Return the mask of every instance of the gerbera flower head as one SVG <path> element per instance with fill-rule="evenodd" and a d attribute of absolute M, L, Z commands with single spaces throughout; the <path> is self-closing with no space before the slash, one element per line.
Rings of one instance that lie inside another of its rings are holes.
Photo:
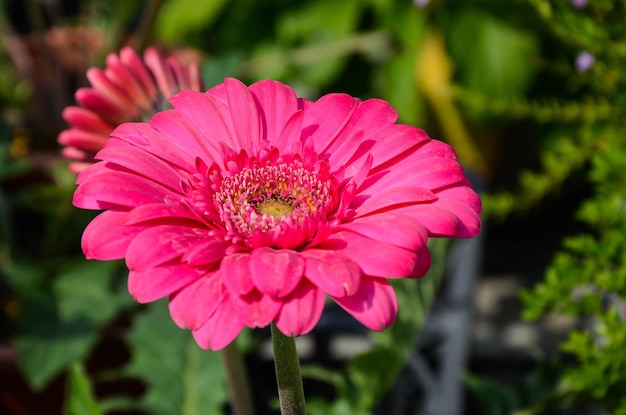
<path fill-rule="evenodd" d="M 228 345 L 244 327 L 264 327 L 273 321 L 285 335 L 302 335 L 314 329 L 328 296 L 368 328 L 379 331 L 393 323 L 397 313 L 397 300 L 388 279 L 422 277 L 431 265 L 427 242 L 429 237 L 474 237 L 480 230 L 480 203 L 449 144 L 430 139 L 424 131 L 412 126 L 396 124 L 397 113 L 387 102 L 377 99 L 362 101 L 345 94 L 329 94 L 313 102 L 297 97 L 291 88 L 269 79 L 247 87 L 233 78 L 205 92 L 184 91 L 171 98 L 173 108 L 156 114 L 148 123 L 127 123 L 118 127 L 96 158 L 102 160 L 80 173 L 73 203 L 80 208 L 105 210 L 84 231 L 82 246 L 87 258 L 103 260 L 125 258 L 129 269 L 129 290 L 139 303 L 168 297 L 172 319 L 181 327 L 191 330 L 200 347 L 216 350 Z"/>
<path fill-rule="evenodd" d="M 66 107 L 62 115 L 71 127 L 59 134 L 58 142 L 64 146 L 63 155 L 73 161 L 70 165 L 70 171 L 77 173 L 83 170 L 94 161 L 93 156 L 104 146 L 115 127 L 125 122 L 140 121 L 147 121 L 158 111 L 169 108 L 169 98 L 180 91 L 189 89 L 198 91 L 203 88 L 197 64 L 184 65 L 173 57 L 165 58 L 152 47 L 145 51 L 143 60 L 129 47 L 123 47 L 119 54 L 112 53 L 107 56 L 105 69 L 91 67 L 86 73 L 91 86 L 78 89 L 75 96 L 79 106 Z"/>

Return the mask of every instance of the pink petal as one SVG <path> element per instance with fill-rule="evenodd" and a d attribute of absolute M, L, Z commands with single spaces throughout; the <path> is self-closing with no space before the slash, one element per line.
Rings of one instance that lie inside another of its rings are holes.
<path fill-rule="evenodd" d="M 180 191 L 181 176 L 167 163 L 136 147 L 128 146 L 122 147 L 110 147 L 102 149 L 95 157 L 100 160 L 105 160 L 123 167 L 128 170 L 134 172 L 138 175 L 147 177 L 151 180 L 155 180 L 170 189 L 176 191 Z"/>
<path fill-rule="evenodd" d="M 216 310 L 206 323 L 192 332 L 194 338 L 200 347 L 204 349 L 210 349 L 216 351 L 222 349 L 234 340 L 243 328 L 243 323 L 238 317 L 235 308 L 227 298 L 221 303 L 220 303 Z"/>
<path fill-rule="evenodd" d="M 99 115 L 85 108 L 72 106 L 68 106 L 62 112 L 62 116 L 69 124 L 78 129 L 105 135 L 108 139 L 109 133 L 114 130 L 114 125 L 112 125 L 103 120 Z"/>
<path fill-rule="evenodd" d="M 73 146 L 88 151 L 97 151 L 104 147 L 109 139 L 109 136 L 98 132 L 91 132 L 76 128 L 71 128 L 61 132 L 58 137 L 57 141 L 62 145 L 69 146 Z"/>
<path fill-rule="evenodd" d="M 372 168 L 376 169 L 389 161 L 430 140 L 427 134 L 422 130 L 413 126 L 401 124 L 390 125 L 383 129 L 377 129 L 362 139 L 351 160 L 345 163 L 350 165 L 359 161 L 371 154 L 373 158 Z"/>
<path fill-rule="evenodd" d="M 137 235 L 134 240 L 130 244 L 126 253 L 126 263 L 130 270 L 142 271 L 165 263 L 180 257 L 194 247 L 207 241 L 214 241 L 214 239 L 206 236 L 201 235 L 193 229 L 181 226 L 173 225 L 153 225 Z"/>
<path fill-rule="evenodd" d="M 111 52 L 106 59 L 106 66 L 105 73 L 107 77 L 117 84 L 123 86 L 125 92 L 134 103 L 145 111 L 148 111 L 152 109 L 151 101 L 139 82 L 138 77 L 134 76 L 130 69 L 124 64 L 119 56 Z"/>
<path fill-rule="evenodd" d="M 98 114 L 107 121 L 115 125 L 134 120 L 130 116 L 132 110 L 120 107 L 113 102 L 100 91 L 92 88 L 79 88 L 75 94 L 76 101 L 82 106 Z"/>
<path fill-rule="evenodd" d="M 80 185 L 88 179 L 91 179 L 92 176 L 96 176 L 105 173 L 107 173 L 111 170 L 103 163 L 94 163 L 87 169 L 79 174 L 76 180 L 76 184 Z"/>
<path fill-rule="evenodd" d="M 458 158 L 455 151 L 453 147 L 448 144 L 438 140 L 434 139 L 430 139 L 422 144 L 417 151 L 413 153 L 410 157 L 412 161 L 416 161 L 422 159 L 428 159 L 439 158 L 446 159 L 457 160 Z"/>
<path fill-rule="evenodd" d="M 417 253 L 413 251 L 402 248 L 392 244 L 375 240 L 352 232 L 344 231 L 339 231 L 331 236 L 325 243 L 319 246 L 330 250 L 335 248 L 343 255 L 349 258 L 357 264 L 365 274 L 373 276 L 378 276 L 387 278 L 411 276 L 418 262 Z"/>
<path fill-rule="evenodd" d="M 130 47 L 123 47 L 120 51 L 119 55 L 122 62 L 132 73 L 139 83 L 151 102 L 154 102 L 157 98 L 157 90 L 153 79 L 154 79 L 141 59 Z"/>
<path fill-rule="evenodd" d="M 274 299 L 268 295 L 265 295 L 256 289 L 245 295 L 241 296 L 230 296 L 231 301 L 235 308 L 236 312 L 243 324 L 251 328 L 264 327 L 271 323 L 275 318 L 282 306 L 283 302 Z"/>
<path fill-rule="evenodd" d="M 481 221 L 479 214 L 464 204 L 450 199 L 443 199 L 436 205 L 451 211 L 458 219 L 457 223 L 458 227 L 457 232 L 452 237 L 463 238 L 474 237 L 480 233 Z"/>
<path fill-rule="evenodd" d="M 365 181 L 359 190 L 359 193 L 373 194 L 381 192 L 392 187 L 405 186 L 415 186 L 430 190 L 436 190 L 454 184 L 462 182 L 465 178 L 463 169 L 455 159 L 437 158 L 419 158 L 413 161 L 409 158 L 393 166 L 386 170 L 370 175 Z"/>
<path fill-rule="evenodd" d="M 356 109 L 360 101 L 357 99 L 345 94 L 329 94 L 322 97 L 308 108 L 304 114 L 302 137 L 313 143 L 316 151 L 320 154 L 324 154 L 329 146 L 348 122 Z"/>
<path fill-rule="evenodd" d="M 146 228 L 139 226 L 124 226 L 128 212 L 105 211 L 92 220 L 86 228 L 83 234 L 81 243 L 83 251 L 87 259 L 107 260 L 120 259 L 125 256 L 128 246 L 138 233 L 142 232 Z"/>
<path fill-rule="evenodd" d="M 202 139 L 210 143 L 224 143 L 230 148 L 236 151 L 240 150 L 237 143 L 229 109 L 224 103 L 214 96 L 194 91 L 182 91 L 169 100 L 172 104 L 199 132 L 203 134 Z"/>
<path fill-rule="evenodd" d="M 298 104 L 295 92 L 289 87 L 279 82 L 271 80 L 264 80 L 253 84 L 248 88 L 255 96 L 261 107 L 264 115 L 266 133 L 264 138 L 270 142 L 270 144 L 275 146 L 280 150 L 284 149 L 277 144 L 277 141 L 288 121 L 298 110 Z"/>
<path fill-rule="evenodd" d="M 158 157 L 178 167 L 188 170 L 194 165 L 195 158 L 181 150 L 176 144 L 176 140 L 165 136 L 156 130 L 148 123 L 125 123 L 118 126 L 111 134 L 111 139 L 108 141 L 107 146 L 120 146 L 129 144 L 141 148 L 149 153 Z"/>
<path fill-rule="evenodd" d="M 91 159 L 90 155 L 86 152 L 74 147 L 65 147 L 60 151 L 64 158 L 72 160 L 81 161 L 86 161 Z M 92 163 L 84 163 L 88 166 Z"/>
<path fill-rule="evenodd" d="M 127 120 L 136 120 L 140 118 L 140 114 L 137 108 L 136 103 L 129 98 L 121 88 L 109 79 L 104 71 L 98 68 L 92 67 L 87 70 L 86 74 L 88 79 L 93 86 L 94 90 L 101 94 L 109 101 L 119 108 L 126 111 Z"/>
<path fill-rule="evenodd" d="M 171 205 L 160 203 L 153 203 L 139 206 L 131 210 L 127 215 L 126 224 L 131 225 L 140 224 L 148 222 L 157 222 L 164 224 L 175 224 L 186 225 L 192 227 L 197 226 L 201 226 L 200 220 L 195 212 L 191 211 L 183 205 Z"/>
<path fill-rule="evenodd" d="M 338 136 L 325 151 L 330 154 L 329 160 L 332 165 L 344 165 L 354 154 L 359 144 L 374 132 L 387 128 L 393 125 L 397 118 L 397 113 L 393 107 L 384 100 L 376 99 L 370 99 L 360 103 L 352 115 L 350 120 Z"/>
<path fill-rule="evenodd" d="M 290 250 L 276 250 L 266 247 L 262 247 L 253 250 L 250 256 L 249 269 L 253 281 L 255 285 L 261 292 L 274 298 L 280 298 L 289 294 L 298 284 L 304 272 L 305 262 L 299 254 Z"/>
<path fill-rule="evenodd" d="M 363 162 L 361 165 L 357 164 L 352 164 L 345 169 L 345 176 L 350 178 L 356 189 L 360 187 L 364 180 L 370 173 L 371 168 L 373 159 L 370 153 L 367 158 Z"/>
<path fill-rule="evenodd" d="M 225 244 L 222 240 L 214 239 L 207 239 L 198 241 L 185 251 L 182 257 L 182 261 L 193 266 L 206 266 L 213 265 L 220 261 L 225 256 Z"/>
<path fill-rule="evenodd" d="M 167 99 L 173 96 L 177 91 L 178 93 L 176 79 L 170 67 L 166 63 L 164 58 L 153 48 L 148 48 L 144 53 L 144 60 L 145 64 L 153 75 L 159 90 L 165 97 Z"/>
<path fill-rule="evenodd" d="M 398 309 L 397 300 L 393 288 L 386 280 L 377 278 L 364 277 L 361 282 L 360 288 L 354 295 L 337 298 L 332 297 L 334 301 L 364 325 L 373 330 L 382 330 L 391 325 L 394 321 L 396 317 Z"/>
<path fill-rule="evenodd" d="M 250 263 L 250 253 L 234 253 L 236 254 L 227 255 L 221 262 L 220 267 L 222 270 L 222 277 L 224 281 L 224 285 L 233 296 L 242 296 L 251 292 L 255 288 L 251 275 L 249 263 Z"/>
<path fill-rule="evenodd" d="M 428 231 L 429 235 L 433 236 L 450 237 L 456 236 L 460 229 L 461 225 L 458 217 L 446 208 L 441 207 L 437 204 L 419 204 L 416 205 L 401 207 L 392 211 L 395 213 L 410 216 L 419 221 Z"/>
<path fill-rule="evenodd" d="M 144 204 L 163 202 L 168 196 L 176 199 L 174 195 L 170 190 L 155 182 L 132 174 L 119 171 L 109 170 L 100 174 L 88 177 L 84 180 L 82 180 L 80 185 L 74 193 L 73 202 L 75 206 L 87 209 L 106 209 L 112 206 L 130 207 L 130 208 Z"/>
<path fill-rule="evenodd" d="M 166 137 L 168 137 L 186 154 L 191 158 L 200 158 L 208 165 L 222 161 L 223 154 L 217 141 L 207 139 L 203 132 L 198 131 L 194 125 L 181 113 L 177 111 L 163 111 L 156 114 L 150 121 L 150 125 Z"/>
<path fill-rule="evenodd" d="M 354 220 L 354 221 L 339 225 L 337 229 L 349 230 L 375 240 L 391 244 L 411 250 L 415 250 L 427 244 L 428 233 L 422 224 L 414 218 L 408 216 L 389 213 L 385 213 Z"/>
<path fill-rule="evenodd" d="M 305 276 L 314 284 L 325 292 L 333 296 L 340 297 L 346 295 L 351 295 L 357 291 L 360 283 L 362 273 L 358 265 L 353 262 L 351 258 L 337 252 L 318 249 L 307 249 L 300 253 L 304 258 L 306 263 Z"/>
<path fill-rule="evenodd" d="M 376 193 L 370 192 L 371 196 L 368 194 L 360 194 L 351 202 L 350 207 L 355 210 L 357 216 L 364 216 L 380 210 L 389 210 L 398 205 L 402 205 L 431 202 L 437 199 L 436 195 L 429 190 L 415 186 L 399 186 L 386 189 Z"/>
<path fill-rule="evenodd" d="M 214 313 L 223 301 L 225 297 L 225 293 L 221 278 L 220 271 L 218 270 L 213 272 L 208 273 L 195 281 L 186 286 L 171 296 L 169 302 L 169 308 L 173 321 L 180 327 L 194 330 L 200 328 Z"/>
<path fill-rule="evenodd" d="M 299 141 L 299 137 L 301 133 L 302 129 L 302 125 L 304 116 L 302 111 L 294 113 L 292 117 L 287 121 L 284 127 L 280 132 L 280 134 L 277 138 L 273 144 L 281 151 L 285 151 L 288 150 L 289 146 Z"/>
<path fill-rule="evenodd" d="M 233 78 L 226 78 L 224 83 L 228 97 L 228 105 L 233 122 L 235 134 L 238 139 L 239 149 L 244 149 L 250 153 L 255 154 L 261 139 L 261 117 L 259 114 L 257 104 L 253 95 L 241 81 Z"/>
<path fill-rule="evenodd" d="M 456 186 L 438 192 L 439 200 L 437 205 L 445 208 L 453 213 L 459 220 L 459 229 L 456 237 L 473 237 L 479 234 L 481 225 L 480 212 L 481 214 L 481 201 L 475 191 L 468 186 Z"/>
<path fill-rule="evenodd" d="M 145 303 L 154 301 L 167 296 L 194 282 L 203 276 L 206 272 L 198 269 L 182 265 L 168 265 L 151 268 L 141 271 L 130 271 L 128 281 L 128 288 L 130 293 L 138 303 Z"/>
<path fill-rule="evenodd" d="M 315 326 L 319 320 L 322 314 L 325 302 L 325 295 L 323 290 L 319 289 L 304 278 L 295 290 L 284 300 L 284 304 L 276 320 L 276 325 L 281 332 L 288 336 L 294 336 L 303 335 L 311 331 Z"/>
<path fill-rule="evenodd" d="M 431 266 L 432 260 L 430 252 L 427 245 L 422 245 L 416 249 L 417 261 L 412 274 L 407 276 L 413 278 L 420 278 L 426 275 L 429 270 Z"/>

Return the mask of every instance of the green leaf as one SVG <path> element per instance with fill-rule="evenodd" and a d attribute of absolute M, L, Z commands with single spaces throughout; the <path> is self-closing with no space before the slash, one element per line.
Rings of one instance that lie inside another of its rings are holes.
<path fill-rule="evenodd" d="M 53 289 L 57 299 L 60 314 L 65 318 L 70 318 L 81 316 L 96 326 L 100 325 L 114 317 L 120 310 L 134 304 L 132 297 L 128 294 L 125 281 L 125 277 L 117 279 L 120 274 L 115 271 L 120 269 L 118 262 L 110 261 L 102 262 L 81 260 L 67 269 L 67 271 L 57 277 Z"/>
<path fill-rule="evenodd" d="M 377 346 L 382 346 L 396 352 L 402 359 L 406 360 L 412 352 L 421 327 L 425 321 L 443 276 L 446 255 L 450 241 L 443 239 L 432 239 L 429 243 L 429 249 L 431 253 L 432 264 L 428 274 L 419 280 L 409 279 L 394 279 L 390 281 L 394 288 L 398 302 L 398 315 L 395 322 L 388 328 L 380 332 L 372 332 L 371 337 Z"/>
<path fill-rule="evenodd" d="M 513 27 L 482 12 L 470 10 L 462 13 L 451 26 L 449 37 L 451 54 L 458 66 L 457 72 L 462 81 L 470 88 L 492 96 L 514 96 L 522 94 L 530 84 L 531 79 L 534 74 L 532 62 L 536 61 L 538 48 L 534 37 L 518 28 Z"/>
<path fill-rule="evenodd" d="M 192 31 L 209 27 L 219 14 L 228 2 L 225 0 L 206 0 L 202 1 L 190 0 L 170 0 L 163 5 L 157 18 L 155 25 L 157 36 L 163 40 L 170 42 L 179 40 Z"/>
<path fill-rule="evenodd" d="M 24 313 L 17 319 L 16 344 L 19 352 L 18 359 L 26 377 L 33 388 L 40 388 L 72 363 L 85 358 L 98 336 L 100 326 L 111 319 L 116 313 L 130 301 L 128 294 L 112 290 L 111 285 L 115 276 L 116 263 L 106 262 L 94 262 L 81 260 L 68 266 L 65 272 L 55 276 L 51 292 L 41 285 L 41 273 L 34 269 L 22 268 L 13 270 L 16 276 L 23 275 L 33 284 L 14 284 L 23 300 Z"/>
<path fill-rule="evenodd" d="M 227 55 L 216 57 L 210 57 L 204 60 L 201 66 L 202 78 L 205 84 L 205 88 L 209 88 L 219 83 L 223 82 L 225 77 L 238 76 L 240 69 L 244 62 L 244 54 L 234 52 Z"/>
<path fill-rule="evenodd" d="M 514 389 L 503 384 L 474 376 L 466 375 L 465 378 L 466 383 L 477 397 L 481 404 L 481 413 L 485 415 L 505 415 L 509 414 L 514 410 L 520 408 L 520 398 Z"/>
<path fill-rule="evenodd" d="M 405 361 L 404 357 L 399 355 L 393 350 L 380 347 L 359 355 L 349 362 L 347 369 L 348 376 L 356 391 L 356 395 L 357 408 L 370 409 L 380 400 L 389 389 L 398 375 L 404 365 Z"/>
<path fill-rule="evenodd" d="M 310 415 L 371 415 L 371 412 L 362 410 L 354 407 L 354 405 L 348 399 L 342 398 L 336 399 L 330 403 L 317 397 L 313 397 L 312 399 L 307 400 L 307 413 Z"/>
<path fill-rule="evenodd" d="M 552 360 L 547 360 L 521 379 L 513 384 L 505 384 L 470 374 L 465 374 L 463 378 L 469 388 L 480 402 L 481 414 L 490 415 L 507 415 L 511 414 L 522 415 L 538 414 L 544 412 L 546 404 L 556 396 L 560 396 L 558 392 L 560 376 L 563 369 L 561 364 Z"/>
<path fill-rule="evenodd" d="M 136 319 L 132 330 L 127 336 L 132 358 L 126 370 L 127 375 L 140 378 L 147 384 L 147 391 L 139 403 L 140 407 L 154 415 L 184 415 L 219 414 L 227 399 L 224 376 L 219 355 L 214 352 L 201 350 L 188 331 L 178 328 L 172 321 L 165 301 L 160 301 L 149 305 L 143 314 Z"/>
<path fill-rule="evenodd" d="M 302 7 L 293 12 L 283 14 L 277 25 L 278 38 L 281 43 L 298 47 L 308 46 L 309 48 L 292 57 L 293 63 L 297 65 L 295 69 L 297 79 L 304 84 L 311 86 L 321 86 L 330 82 L 335 78 L 344 66 L 348 55 L 356 51 L 344 50 L 343 42 L 356 28 L 361 7 L 360 2 L 355 0 L 346 0 L 339 2 L 332 0 L 323 0 L 314 2 L 304 3 Z"/>
<path fill-rule="evenodd" d="M 71 366 L 69 373 L 67 398 L 65 404 L 65 415 L 101 415 L 102 412 L 93 394 L 90 380 L 84 370 L 82 365 L 76 363 Z"/>
<path fill-rule="evenodd" d="M 381 67 L 381 96 L 392 104 L 398 111 L 400 122 L 416 125 L 424 125 L 425 121 L 424 110 L 424 105 L 415 81 L 417 51 L 423 41 L 427 26 L 424 14 L 417 10 L 411 2 L 406 2 L 405 4 L 389 5 L 384 6 L 389 15 L 386 24 L 393 33 L 394 39 L 398 43 L 388 62 Z"/>
<path fill-rule="evenodd" d="M 24 301 L 24 314 L 19 318 L 15 342 L 18 349 L 18 361 L 31 386 L 35 389 L 39 389 L 70 364 L 85 356 L 94 342 L 96 333 L 93 325 L 83 317 L 77 317 L 67 320 L 61 318 L 53 303 L 39 301 Z"/>

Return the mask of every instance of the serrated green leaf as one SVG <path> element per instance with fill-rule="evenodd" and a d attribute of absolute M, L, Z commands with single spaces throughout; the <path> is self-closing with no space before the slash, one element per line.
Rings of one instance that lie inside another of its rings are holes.
<path fill-rule="evenodd" d="M 131 360 L 126 370 L 127 375 L 140 378 L 147 384 L 147 391 L 138 404 L 152 415 L 182 415 L 219 414 L 227 399 L 224 376 L 219 354 L 211 351 L 205 351 L 199 348 L 188 331 L 182 330 L 173 323 L 169 315 L 166 302 L 160 301 L 149 305 L 143 314 L 138 317 L 127 337 L 131 353 Z"/>
<path fill-rule="evenodd" d="M 93 394 L 90 380 L 87 375 L 82 365 L 75 363 L 70 368 L 68 380 L 67 397 L 65 403 L 65 415 L 101 415 L 102 412 Z"/>

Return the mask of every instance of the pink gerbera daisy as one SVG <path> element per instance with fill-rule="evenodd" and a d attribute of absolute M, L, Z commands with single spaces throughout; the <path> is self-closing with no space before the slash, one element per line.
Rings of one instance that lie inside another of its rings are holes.
<path fill-rule="evenodd" d="M 63 155 L 73 161 L 70 165 L 70 171 L 77 174 L 91 164 L 97 151 L 103 148 L 114 128 L 123 122 L 147 121 L 157 112 L 170 107 L 168 99 L 178 92 L 184 90 L 202 90 L 202 84 L 197 64 L 184 65 L 172 57 L 165 59 L 153 48 L 146 49 L 143 61 L 130 47 L 124 47 L 118 55 L 112 53 L 107 56 L 105 69 L 91 68 L 87 71 L 87 77 L 92 86 L 78 89 L 75 95 L 77 102 L 81 105 L 67 107 L 62 114 L 71 127 L 60 133 L 58 140 L 60 144 L 66 146 L 63 150 Z"/>
<path fill-rule="evenodd" d="M 480 203 L 449 144 L 430 139 L 424 131 L 408 125 L 395 124 L 397 113 L 385 100 L 373 99 L 363 101 L 344 94 L 329 94 L 314 102 L 297 97 L 291 88 L 269 79 L 247 87 L 233 78 L 205 92 L 184 91 L 170 99 L 174 108 L 158 113 L 147 123 L 129 123 L 119 126 L 96 158 L 102 161 L 86 169 L 79 177 L 73 204 L 85 209 L 105 209 L 86 229 L 81 243 L 87 257 L 102 260 L 125 258 L 129 269 L 129 290 L 138 302 L 149 302 L 168 296 L 171 316 L 180 327 L 190 329 L 200 347 L 216 350 L 227 346 L 244 327 L 263 327 L 273 322 L 285 335 L 302 335 L 314 329 L 328 296 L 368 328 L 378 331 L 392 324 L 397 313 L 397 300 L 388 278 L 423 277 L 430 265 L 427 237 L 474 237 L 480 230 Z"/>

